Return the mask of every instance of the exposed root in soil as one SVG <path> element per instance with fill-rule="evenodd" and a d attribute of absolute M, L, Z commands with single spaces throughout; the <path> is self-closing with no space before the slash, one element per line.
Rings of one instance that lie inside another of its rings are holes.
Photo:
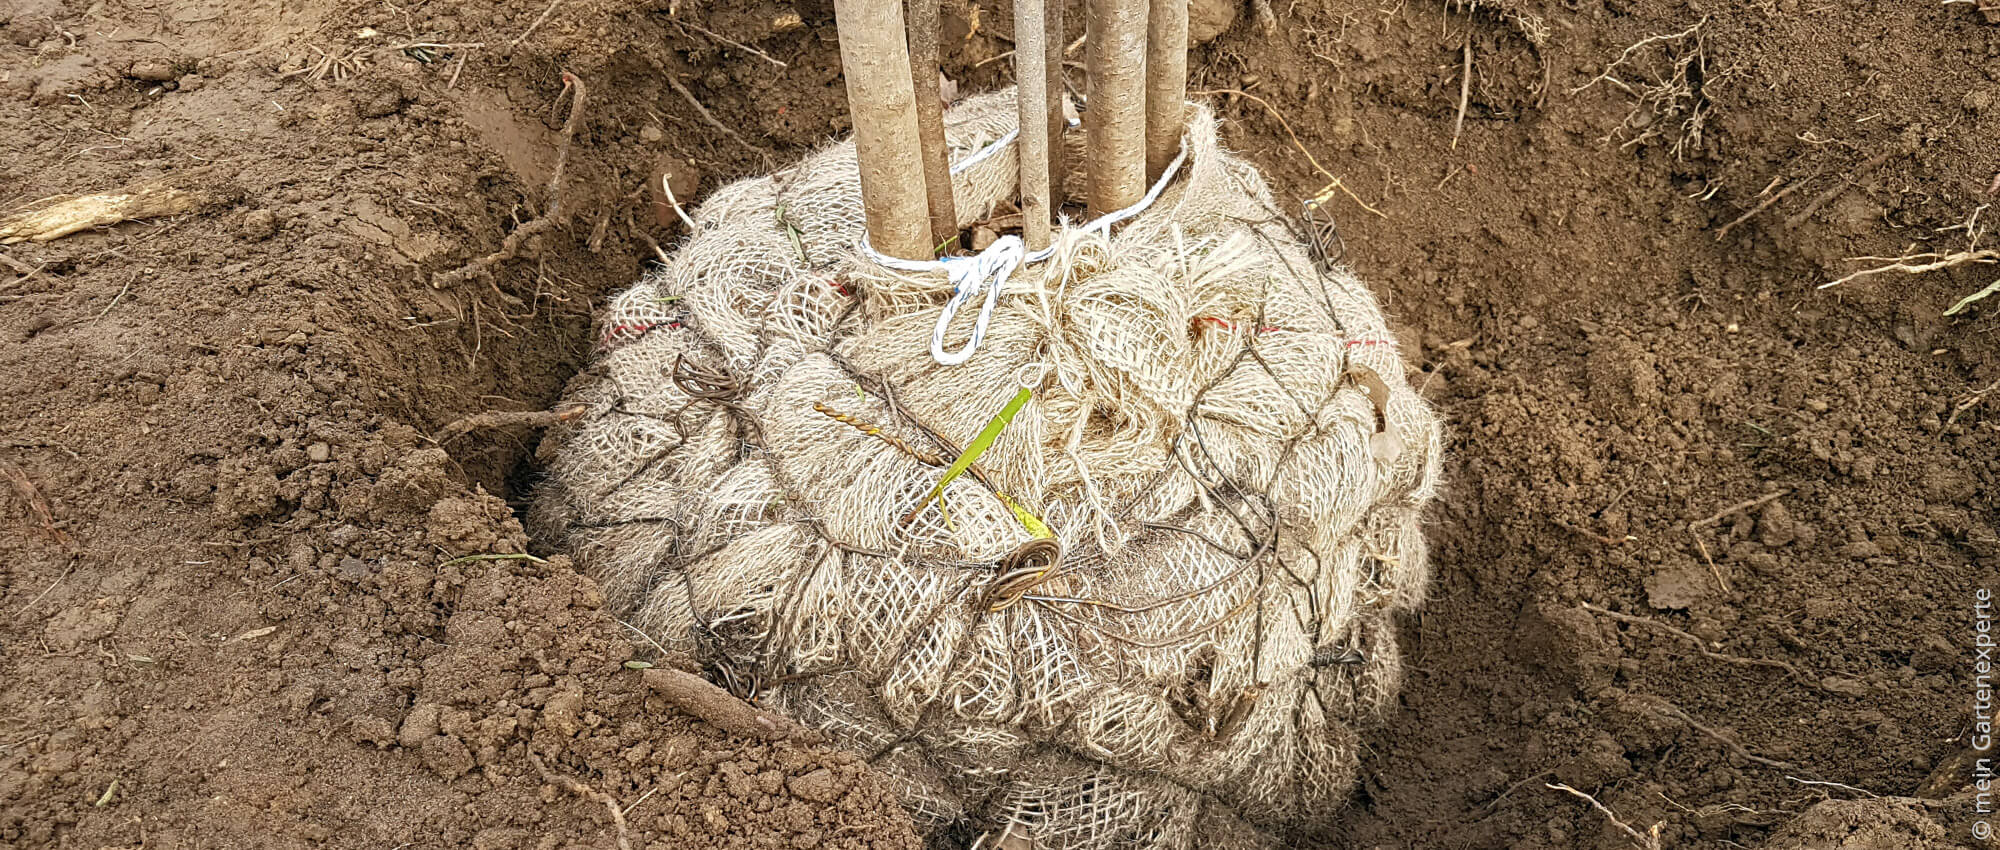
<path fill-rule="evenodd" d="M 1786 218 L 1784 225 L 1788 228 L 1796 227 L 1823 206 L 1837 197 L 1861 178 L 1900 152 L 1893 150 L 1877 154 L 1861 164 L 1848 171 L 1844 180 L 1815 197 L 1796 213 Z"/>
<path fill-rule="evenodd" d="M 1239 89 L 1216 89 L 1190 92 L 1190 96 L 1230 95 L 1244 98 L 1260 105 L 1276 119 L 1293 145 L 1306 159 L 1312 169 L 1330 181 L 1312 200 L 1321 204 L 1330 199 L 1336 189 L 1346 195 L 1365 211 L 1385 220 L 1388 216 L 1356 195 L 1343 180 L 1322 166 L 1300 140 L 1283 113 L 1275 106 L 1263 98 Z"/>
<path fill-rule="evenodd" d="M 668 73 L 662 77 L 674 91 L 689 104 L 704 122 L 747 149 L 760 155 L 767 163 L 771 161 L 770 152 L 751 143 L 732 128 L 715 117 L 685 85 Z"/>
<path fill-rule="evenodd" d="M 1761 506 L 1789 494 L 1791 490 L 1787 489 L 1734 504 L 1706 518 L 1690 523 L 1687 529 L 1691 532 L 1707 526 L 1713 525 L 1734 514 Z"/>
<path fill-rule="evenodd" d="M 1649 36 L 1625 48 L 1597 77 L 1569 91 L 1575 95 L 1602 82 L 1631 96 L 1635 103 L 1620 124 L 1601 140 L 1606 144 L 1622 139 L 1621 149 L 1634 147 L 1648 140 L 1665 136 L 1675 119 L 1680 119 L 1670 153 L 1679 160 L 1702 147 L 1704 129 L 1712 107 L 1702 88 L 1726 77 L 1728 72 L 1710 72 L 1705 30 L 1710 18 L 1706 17 L 1682 32 Z M 1654 47 L 1659 47 L 1660 59 L 1650 63 L 1641 60 Z"/>
<path fill-rule="evenodd" d="M 1698 731 L 1721 743 L 1735 755 L 1747 761 L 1781 770 L 1797 770 L 1797 766 L 1791 763 L 1771 759 L 1756 755 L 1734 739 L 1713 728 L 1696 720 L 1679 707 L 1661 700 L 1660 706 L 1669 713 Z"/>
<path fill-rule="evenodd" d="M 1469 32 L 1463 48 L 1463 59 L 1460 90 L 1450 147 L 1455 151 L 1461 134 L 1469 102 L 1472 72 L 1472 49 Z"/>
<path fill-rule="evenodd" d="M 488 274 L 493 266 L 516 257 L 527 240 L 555 228 L 561 223 L 563 214 L 563 189 L 566 168 L 576 131 L 581 122 L 586 102 L 586 88 L 581 79 L 566 71 L 562 75 L 565 91 L 574 91 L 568 116 L 563 126 L 556 159 L 546 190 L 548 205 L 543 214 L 519 226 L 505 238 L 499 250 L 452 271 L 437 274 L 432 281 L 433 288 L 446 289 L 479 275 Z"/>
<path fill-rule="evenodd" d="M 632 850 L 632 844 L 624 811 L 613 797 L 574 778 L 555 773 L 546 766 L 539 756 L 531 752 L 529 756 L 530 761 L 545 781 L 559 785 L 579 796 L 599 802 L 605 806 L 609 813 L 616 830 L 616 839 L 618 850 Z"/>
<path fill-rule="evenodd" d="M 1622 820 L 1617 815 L 1591 795 L 1562 783 L 1545 783 L 1545 787 L 1564 792 L 1584 800 L 1607 818 L 1609 822 L 1630 838 L 1636 846 L 1648 850 L 1661 850 L 1660 825 L 1656 824 L 1645 834 L 1640 833 Z"/>
<path fill-rule="evenodd" d="M 1822 780 L 1813 780 L 1787 775 L 1785 779 L 1806 786 L 1829 787 L 1852 792 L 1871 798 L 1880 797 L 1875 792 L 1842 783 Z"/>
<path fill-rule="evenodd" d="M 1645 626 L 1665 632 L 1693 646 L 1702 657 L 1740 666 L 1758 666 L 1784 670 L 1802 682 L 1817 688 L 1819 684 L 1796 666 L 1781 660 L 1751 658 L 1721 653 L 1709 649 L 1701 638 L 1671 625 L 1647 618 L 1613 611 L 1586 602 L 1581 605 L 1586 611 L 1630 624 Z"/>
<path fill-rule="evenodd" d="M 1856 272 L 1819 286 L 1818 289 L 1826 289 L 1864 277 L 1893 272 L 1908 274 L 1920 274 L 1964 265 L 2000 262 L 2000 250 L 1983 249 L 1975 251 L 1964 251 L 1946 254 L 1941 252 L 1925 252 L 1908 254 L 1898 257 L 1865 256 L 1848 258 L 1852 261 L 1886 262 L 1886 264 Z M 1953 310 L 1962 309 L 1962 305 L 1970 305 L 1967 300 Z"/>

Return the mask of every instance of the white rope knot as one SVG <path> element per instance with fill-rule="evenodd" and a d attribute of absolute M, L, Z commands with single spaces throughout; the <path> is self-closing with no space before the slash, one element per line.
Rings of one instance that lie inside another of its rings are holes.
<path fill-rule="evenodd" d="M 954 290 L 939 316 L 931 341 L 931 357 L 942 366 L 957 366 L 969 360 L 983 340 L 1001 291 L 1012 274 L 1024 264 L 1046 260 L 1055 254 L 1056 245 L 1029 254 L 1021 237 L 1006 234 L 975 256 L 948 256 L 937 260 L 903 260 L 875 252 L 864 231 L 857 250 L 875 264 L 892 269 L 915 272 L 944 271 Z M 1108 236 L 1111 227 L 1144 211 L 1156 200 L 1177 173 L 1187 156 L 1188 146 L 1185 139 L 1178 154 L 1144 196 L 1133 205 L 1103 215 L 1080 228 L 1084 232 L 1097 232 Z M 944 351 L 944 338 L 950 323 L 962 306 L 983 292 L 985 298 L 967 343 L 956 352 Z M 1010 132 L 951 167 L 951 173 L 958 174 L 1017 140 L 1018 131 Z"/>
<path fill-rule="evenodd" d="M 969 257 L 948 257 L 940 260 L 954 289 L 937 322 L 931 341 L 931 354 L 937 363 L 947 366 L 959 365 L 969 360 L 983 340 L 1002 289 L 1014 271 L 1024 263 L 1027 257 L 1025 242 L 1018 236 L 1009 234 L 1001 237 L 977 255 Z M 947 353 L 944 349 L 944 338 L 949 324 L 959 309 L 983 290 L 985 298 L 969 339 L 957 352 Z"/>

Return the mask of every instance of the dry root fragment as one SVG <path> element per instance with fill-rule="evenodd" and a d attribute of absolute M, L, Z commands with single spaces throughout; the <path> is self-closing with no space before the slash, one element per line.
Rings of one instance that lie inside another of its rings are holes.
<path fill-rule="evenodd" d="M 48 502 L 24 471 L 17 465 L 0 461 L 0 477 L 6 478 L 17 496 L 26 504 L 46 535 L 53 541 L 67 548 L 71 541 L 70 536 L 57 525 Z"/>
<path fill-rule="evenodd" d="M 1670 151 L 1678 161 L 1701 148 L 1703 130 L 1714 108 L 1703 90 L 1730 75 L 1730 70 L 1712 70 L 1707 53 L 1706 25 L 1710 19 L 1705 18 L 1679 33 L 1653 35 L 1632 44 L 1590 81 L 1569 91 L 1575 95 L 1602 82 L 1627 94 L 1634 100 L 1633 108 L 1601 142 L 1620 141 L 1623 150 L 1678 129 Z M 1657 48 L 1658 60 L 1645 59 Z"/>
<path fill-rule="evenodd" d="M 757 708 L 695 674 L 669 668 L 654 668 L 643 671 L 643 680 L 646 685 L 688 713 L 730 734 L 763 740 L 790 740 L 809 743 L 822 741 L 820 736 L 788 719 Z"/>
<path fill-rule="evenodd" d="M 85 230 L 129 221 L 194 213 L 232 202 L 234 193 L 199 186 L 204 175 L 189 174 L 141 182 L 112 192 L 62 198 L 39 208 L 19 211 L 0 218 L 0 244 L 13 244 L 24 241 L 47 242 Z"/>
<path fill-rule="evenodd" d="M 530 753 L 530 761 L 545 781 L 561 786 L 577 795 L 603 804 L 607 809 L 616 831 L 616 842 L 619 850 L 632 850 L 629 827 L 624 816 L 624 811 L 611 796 L 579 780 L 553 772 L 537 755 Z"/>
<path fill-rule="evenodd" d="M 1588 802 L 1597 811 L 1607 818 L 1610 823 L 1626 835 L 1635 845 L 1643 850 L 1660 850 L 1662 845 L 1660 836 L 1661 824 L 1656 824 L 1644 835 L 1617 817 L 1617 815 L 1591 795 L 1562 783 L 1545 783 L 1545 787 L 1564 792 Z"/>
<path fill-rule="evenodd" d="M 574 137 L 583 117 L 586 100 L 586 88 L 580 78 L 566 71 L 562 73 L 564 92 L 573 92 L 570 110 L 562 129 L 555 162 L 546 191 L 548 207 L 543 214 L 518 227 L 504 239 L 499 250 L 450 271 L 434 275 L 432 282 L 433 289 L 445 289 L 483 274 L 490 274 L 493 267 L 500 263 L 517 257 L 529 239 L 558 227 L 564 220 L 563 190 L 565 172 Z"/>
<path fill-rule="evenodd" d="M 573 421 L 587 411 L 587 406 L 579 404 L 568 404 L 553 410 L 539 411 L 492 411 L 465 417 L 451 423 L 441 430 L 434 439 L 438 444 L 445 444 L 476 431 L 510 427 L 542 428 L 561 423 Z"/>

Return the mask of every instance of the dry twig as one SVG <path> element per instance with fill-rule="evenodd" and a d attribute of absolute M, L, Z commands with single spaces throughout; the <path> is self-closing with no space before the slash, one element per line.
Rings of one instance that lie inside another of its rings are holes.
<path fill-rule="evenodd" d="M 1741 502 L 1730 506 L 1709 517 L 1690 523 L 1687 529 L 1691 532 L 1704 527 L 1718 523 L 1723 519 L 1736 513 L 1761 506 L 1791 493 L 1790 488 Z"/>
<path fill-rule="evenodd" d="M 510 42 L 508 46 L 509 50 L 516 48 L 536 31 L 551 15 L 557 7 L 561 4 L 562 0 L 553 0 L 534 21 L 518 36 Z"/>
<path fill-rule="evenodd" d="M 1722 241 L 1731 230 L 1774 205 L 1818 176 L 1819 172 L 1815 171 L 1813 174 L 1798 180 L 1776 192 L 1766 195 L 1765 199 L 1750 210 L 1724 225 L 1716 231 L 1716 241 Z"/>
<path fill-rule="evenodd" d="M 1809 217 L 1821 207 L 1835 198 L 1842 192 L 1854 185 L 1859 178 L 1888 160 L 1899 151 L 1887 151 L 1873 157 L 1847 172 L 1844 180 L 1815 197 L 1796 213 L 1786 218 L 1784 223 L 1787 228 L 1795 227 Z"/>

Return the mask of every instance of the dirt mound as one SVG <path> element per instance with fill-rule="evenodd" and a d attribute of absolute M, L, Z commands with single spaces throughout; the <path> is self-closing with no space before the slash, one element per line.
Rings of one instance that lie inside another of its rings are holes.
<path fill-rule="evenodd" d="M 544 410 L 592 347 L 596 300 L 629 284 L 679 225 L 645 188 L 662 171 L 688 197 L 785 162 L 846 128 L 829 5 L 596 2 L 210 4 L 26 0 L 0 13 L 0 209 L 163 178 L 195 180 L 218 199 L 198 210 L 0 249 L 0 678 L 0 841 L 15 846 L 616 846 L 622 830 L 632 846 L 916 846 L 902 810 L 854 754 L 729 738 L 650 697 L 626 661 L 655 658 L 602 610 L 595 584 L 520 532 L 538 422 L 446 433 L 464 415 Z M 1778 0 L 1700 12 L 1668 3 L 1396 5 L 1250 2 L 1190 63 L 1229 134 L 1292 203 L 1324 193 L 1354 267 L 1378 288 L 1453 435 L 1430 606 L 1407 626 L 1408 685 L 1388 727 L 1367 740 L 1363 781 L 1331 845 L 1617 848 L 1628 840 L 1588 805 L 1545 785 L 1569 784 L 1671 847 L 1822 846 L 1824 829 L 1865 821 L 1885 841 L 1969 842 L 1966 747 L 1972 593 L 1998 558 L 1995 302 L 1942 314 L 1995 275 L 1989 264 L 1812 287 L 1879 263 L 1845 258 L 1985 247 L 2000 153 L 2000 33 L 1971 4 L 1837 7 Z M 584 82 L 588 103 L 563 172 L 563 220 L 484 276 L 430 286 L 545 211 L 567 104 L 562 72 Z M 969 93 L 1005 82 L 1005 8 L 950 4 L 951 75 Z M 1879 803 L 1840 786 L 1944 801 Z"/>

